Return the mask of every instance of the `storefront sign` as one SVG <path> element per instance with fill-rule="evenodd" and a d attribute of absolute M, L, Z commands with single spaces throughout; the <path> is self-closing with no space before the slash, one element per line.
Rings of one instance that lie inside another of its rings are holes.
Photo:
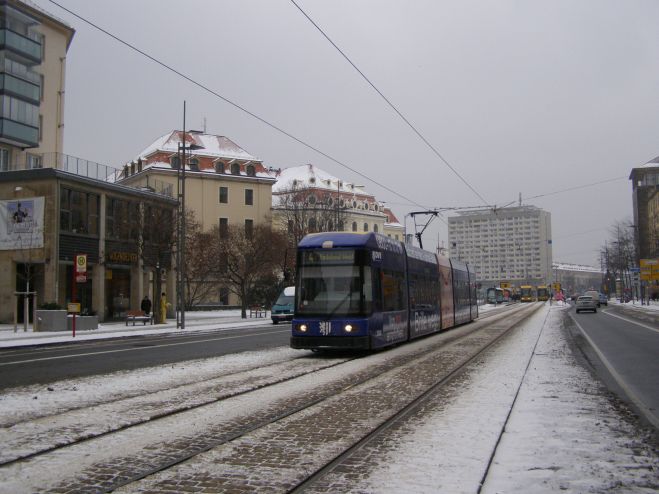
<path fill-rule="evenodd" d="M 109 262 L 120 263 L 137 263 L 138 257 L 137 253 L 123 252 L 111 252 L 108 256 Z"/>

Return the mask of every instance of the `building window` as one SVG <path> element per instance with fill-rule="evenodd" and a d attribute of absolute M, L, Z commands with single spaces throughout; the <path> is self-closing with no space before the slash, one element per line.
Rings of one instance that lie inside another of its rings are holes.
<path fill-rule="evenodd" d="M 0 171 L 8 171 L 9 169 L 9 158 L 10 156 L 9 149 L 5 148 L 0 148 Z"/>
<path fill-rule="evenodd" d="M 180 159 L 178 155 L 177 155 L 170 157 L 170 164 L 173 169 L 179 169 L 180 167 Z"/>
<path fill-rule="evenodd" d="M 219 203 L 224 204 L 228 204 L 228 187 L 220 187 L 219 190 Z"/>
<path fill-rule="evenodd" d="M 317 228 L 317 223 L 315 218 L 310 218 L 308 222 L 308 228 L 310 233 L 315 233 Z"/>
<path fill-rule="evenodd" d="M 246 219 L 245 222 L 245 234 L 247 238 L 251 239 L 253 234 L 253 220 L 251 219 Z"/>
<path fill-rule="evenodd" d="M 246 175 L 254 177 L 255 175 L 255 169 L 254 165 L 248 165 L 246 168 Z"/>
<path fill-rule="evenodd" d="M 60 207 L 60 227 L 61 231 L 74 233 L 98 235 L 99 221 L 99 196 L 95 194 L 83 192 L 65 188 L 62 188 L 61 192 Z"/>
<path fill-rule="evenodd" d="M 240 175 L 240 166 L 238 163 L 234 163 L 232 164 L 231 165 L 231 174 L 236 175 Z"/>
<path fill-rule="evenodd" d="M 224 239 L 228 238 L 228 218 L 220 218 L 219 221 L 219 235 L 220 239 Z"/>
<path fill-rule="evenodd" d="M 199 161 L 197 158 L 193 158 L 188 161 L 188 162 L 190 170 L 198 172 L 199 170 Z"/>
<path fill-rule="evenodd" d="M 245 205 L 249 205 L 249 206 L 253 205 L 253 189 L 245 189 Z"/>
<path fill-rule="evenodd" d="M 353 232 L 357 232 L 357 224 L 358 223 L 354 222 L 352 224 L 352 230 Z"/>
<path fill-rule="evenodd" d="M 373 231 L 376 233 L 378 233 L 378 225 L 376 224 L 374 224 Z"/>
<path fill-rule="evenodd" d="M 138 205 L 122 199 L 114 198 L 108 198 L 106 201 L 106 237 L 112 239 L 132 240 L 137 239 L 140 222 L 138 220 L 139 216 Z"/>
<path fill-rule="evenodd" d="M 218 160 L 215 164 L 215 169 L 216 173 L 224 173 L 225 171 L 225 165 L 223 162 L 219 161 Z"/>
<path fill-rule="evenodd" d="M 28 154 L 27 155 L 27 168 L 30 169 L 42 168 L 42 157 L 38 155 Z"/>
<path fill-rule="evenodd" d="M 363 227 L 363 231 L 368 233 L 369 229 L 368 223 L 364 223 Z"/>

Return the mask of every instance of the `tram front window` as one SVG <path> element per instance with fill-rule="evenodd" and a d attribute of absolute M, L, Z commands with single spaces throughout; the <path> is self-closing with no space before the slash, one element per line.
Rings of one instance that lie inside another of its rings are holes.
<path fill-rule="evenodd" d="M 372 308 L 372 290 L 371 270 L 370 266 L 355 264 L 346 265 L 337 263 L 339 257 L 323 256 L 315 256 L 310 253 L 304 253 L 299 271 L 298 303 L 297 314 L 321 316 L 359 316 L 368 315 Z M 355 254 L 354 250 L 349 253 Z"/>

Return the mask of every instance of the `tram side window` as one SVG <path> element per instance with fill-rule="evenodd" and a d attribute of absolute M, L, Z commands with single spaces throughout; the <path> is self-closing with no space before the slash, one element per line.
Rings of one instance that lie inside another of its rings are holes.
<path fill-rule="evenodd" d="M 406 308 L 404 298 L 405 294 L 403 273 L 386 270 L 382 270 L 382 277 L 383 301 L 383 311 L 388 311 L 403 310 Z"/>

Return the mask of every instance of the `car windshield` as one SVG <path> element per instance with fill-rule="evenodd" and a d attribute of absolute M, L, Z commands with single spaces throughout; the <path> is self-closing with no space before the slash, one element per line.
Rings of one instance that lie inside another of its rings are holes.
<path fill-rule="evenodd" d="M 294 303 L 294 297 L 292 296 L 281 295 L 277 300 L 274 305 L 290 305 Z"/>

